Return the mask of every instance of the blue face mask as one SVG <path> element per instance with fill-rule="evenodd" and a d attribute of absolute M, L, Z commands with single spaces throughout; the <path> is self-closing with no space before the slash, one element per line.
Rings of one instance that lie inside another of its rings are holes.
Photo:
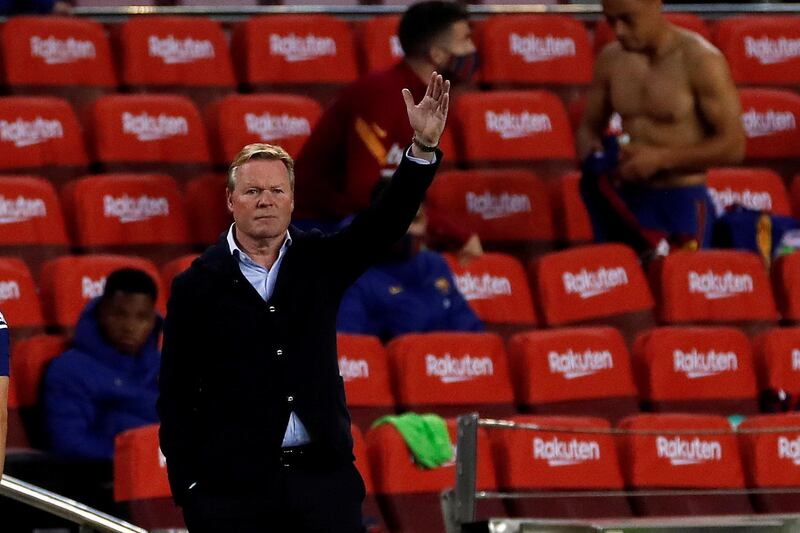
<path fill-rule="evenodd" d="M 478 70 L 479 64 L 479 57 L 477 51 L 460 55 L 452 54 L 446 65 L 442 66 L 440 73 L 445 79 L 450 80 L 452 84 L 468 83 Z"/>

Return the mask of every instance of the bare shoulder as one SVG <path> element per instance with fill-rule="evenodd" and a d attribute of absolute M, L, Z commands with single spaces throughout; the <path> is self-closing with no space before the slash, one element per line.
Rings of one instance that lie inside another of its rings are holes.
<path fill-rule="evenodd" d="M 682 49 L 688 66 L 697 68 L 701 70 L 707 68 L 712 68 L 716 65 L 725 65 L 727 64 L 724 56 L 721 51 L 701 35 L 695 32 L 681 28 L 675 28 L 680 40 Z"/>
<path fill-rule="evenodd" d="M 596 58 L 594 67 L 597 74 L 600 74 L 609 72 L 611 68 L 625 62 L 625 57 L 629 55 L 622 47 L 618 41 L 613 41 L 604 47 L 598 54 Z"/>

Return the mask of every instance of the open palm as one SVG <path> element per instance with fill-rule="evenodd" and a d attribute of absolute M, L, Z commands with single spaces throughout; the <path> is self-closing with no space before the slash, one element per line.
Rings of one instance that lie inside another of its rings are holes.
<path fill-rule="evenodd" d="M 433 72 L 423 99 L 418 104 L 414 103 L 413 97 L 407 88 L 402 91 L 408 114 L 409 122 L 415 133 L 416 139 L 427 145 L 433 146 L 437 145 L 444 129 L 446 122 L 449 104 L 450 81 L 444 81 L 441 75 Z"/>

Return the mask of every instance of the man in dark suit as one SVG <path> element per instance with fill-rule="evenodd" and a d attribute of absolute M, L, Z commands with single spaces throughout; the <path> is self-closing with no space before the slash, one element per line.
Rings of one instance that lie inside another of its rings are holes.
<path fill-rule="evenodd" d="M 341 295 L 390 245 L 405 235 L 443 156 L 436 148 L 445 125 L 449 101 L 449 84 L 434 72 L 423 99 L 416 106 L 408 89 L 402 91 L 414 137 L 389 187 L 379 200 L 338 234 L 324 235 L 318 232 L 303 233 L 290 225 L 294 194 L 292 159 L 281 148 L 268 145 L 248 145 L 233 162 L 229 171 L 227 203 L 235 221 L 228 233 L 174 280 L 165 325 L 158 408 L 161 419 L 160 444 L 166 458 L 172 492 L 192 533 L 218 533 L 285 531 L 353 533 L 363 531 L 360 509 L 365 486 L 353 464 L 352 441 L 342 379 L 338 371 L 335 324 Z"/>

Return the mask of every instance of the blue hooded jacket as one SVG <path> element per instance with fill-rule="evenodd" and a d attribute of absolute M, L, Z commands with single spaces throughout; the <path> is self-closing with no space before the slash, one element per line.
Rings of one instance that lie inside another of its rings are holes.
<path fill-rule="evenodd" d="M 45 376 L 43 388 L 43 404 L 46 428 L 52 450 L 64 456 L 87 459 L 113 459 L 115 436 L 122 431 L 158 422 L 156 403 L 158 392 L 157 378 L 160 366 L 158 339 L 161 327 L 160 318 L 142 350 L 134 357 L 115 350 L 103 337 L 96 316 L 97 298 L 84 308 L 77 326 L 72 348 L 51 361 Z"/>

